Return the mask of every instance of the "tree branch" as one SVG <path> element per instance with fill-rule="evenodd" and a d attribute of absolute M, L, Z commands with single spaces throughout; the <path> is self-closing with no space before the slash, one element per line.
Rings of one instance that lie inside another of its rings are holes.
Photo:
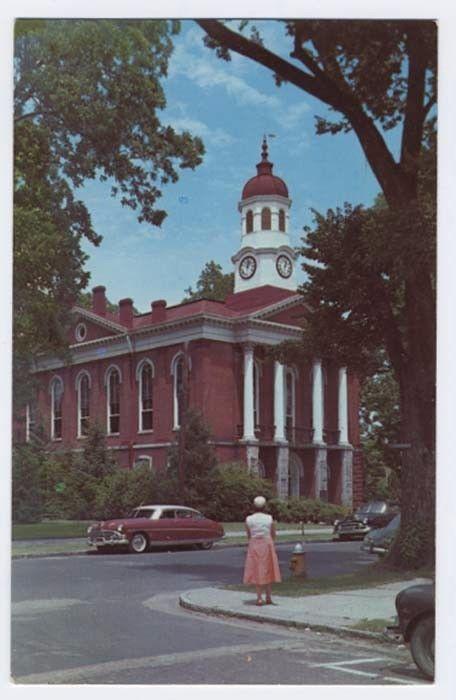
<path fill-rule="evenodd" d="M 407 35 L 407 45 L 409 57 L 408 84 L 401 149 L 400 166 L 409 182 L 410 189 L 415 192 L 417 185 L 418 161 L 421 149 L 425 116 L 424 104 L 426 71 L 428 64 L 427 52 L 424 48 L 420 30 L 413 21 Z"/>
<path fill-rule="evenodd" d="M 286 81 L 291 83 L 337 110 L 343 112 L 346 107 L 341 101 L 339 92 L 323 84 L 321 80 L 305 72 L 291 63 L 273 53 L 261 45 L 253 42 L 231 30 L 218 20 L 207 19 L 195 20 L 203 30 L 213 39 L 228 49 L 236 52 L 268 68 L 279 75 Z"/>
<path fill-rule="evenodd" d="M 32 118 L 37 115 L 41 114 L 41 111 L 36 111 L 24 114 L 23 114 L 14 118 L 14 123 L 17 123 L 22 120 Z"/>
<path fill-rule="evenodd" d="M 216 42 L 226 48 L 242 55 L 270 69 L 284 80 L 291 83 L 345 115 L 350 122 L 357 136 L 368 161 L 385 195 L 386 200 L 391 207 L 399 207 L 410 198 L 410 191 L 407 179 L 396 163 L 381 134 L 370 117 L 366 114 L 361 104 L 354 95 L 343 92 L 325 74 L 325 80 L 312 76 L 258 44 L 251 41 L 231 30 L 218 20 L 201 19 L 196 20 L 200 27 Z"/>

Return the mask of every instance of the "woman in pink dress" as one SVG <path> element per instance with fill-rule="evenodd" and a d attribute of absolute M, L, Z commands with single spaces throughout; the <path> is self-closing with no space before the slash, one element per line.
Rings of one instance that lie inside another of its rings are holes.
<path fill-rule="evenodd" d="M 246 517 L 245 526 L 249 542 L 245 564 L 243 580 L 244 584 L 252 584 L 256 585 L 257 605 L 272 604 L 271 593 L 271 584 L 282 580 L 274 544 L 275 536 L 275 527 L 272 516 L 263 512 L 267 500 L 261 496 L 257 496 L 254 500 L 255 513 Z M 263 601 L 263 593 L 265 593 L 265 600 Z"/>

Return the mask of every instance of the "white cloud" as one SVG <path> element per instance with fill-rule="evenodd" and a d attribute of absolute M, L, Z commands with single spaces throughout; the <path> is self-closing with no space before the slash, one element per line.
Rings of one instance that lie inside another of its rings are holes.
<path fill-rule="evenodd" d="M 221 128 L 211 129 L 203 122 L 199 120 L 185 117 L 172 119 L 171 117 L 168 121 L 175 130 L 180 131 L 186 130 L 190 132 L 194 135 L 198 135 L 206 142 L 221 146 L 230 145 L 235 141 L 235 138 Z"/>
<path fill-rule="evenodd" d="M 301 121 L 302 117 L 309 112 L 309 107 L 307 103 L 303 100 L 302 102 L 296 103 L 286 108 L 282 113 L 280 119 L 282 125 L 287 129 L 293 129 L 298 126 Z"/>
<path fill-rule="evenodd" d="M 184 40 L 176 43 L 175 49 L 169 64 L 169 77 L 173 78 L 177 75 L 183 75 L 203 89 L 218 87 L 222 88 L 241 105 L 252 105 L 267 107 L 274 110 L 280 107 L 280 100 L 274 96 L 267 95 L 251 85 L 243 78 L 236 74 L 239 70 L 241 63 L 235 60 L 226 65 L 205 47 L 202 42 L 202 33 L 196 29 L 191 29 L 184 34 Z"/>

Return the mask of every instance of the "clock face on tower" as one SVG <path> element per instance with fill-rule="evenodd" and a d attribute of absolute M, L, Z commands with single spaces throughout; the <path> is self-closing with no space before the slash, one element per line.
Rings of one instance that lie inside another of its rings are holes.
<path fill-rule="evenodd" d="M 283 255 L 279 255 L 276 261 L 276 268 L 280 276 L 284 278 L 289 278 L 292 273 L 292 262 L 287 256 Z"/>
<path fill-rule="evenodd" d="M 244 279 L 250 279 L 254 274 L 256 270 L 257 264 L 255 259 L 253 256 L 247 255 L 242 260 L 239 266 L 239 270 L 240 276 Z"/>

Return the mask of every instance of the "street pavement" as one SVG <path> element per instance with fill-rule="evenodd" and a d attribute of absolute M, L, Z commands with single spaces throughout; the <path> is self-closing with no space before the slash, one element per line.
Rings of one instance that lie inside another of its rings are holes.
<path fill-rule="evenodd" d="M 337 634 L 321 621 L 329 596 L 291 599 L 276 598 L 277 606 L 257 608 L 253 603 L 255 594 L 224 589 L 225 584 L 240 583 L 245 555 L 244 547 L 222 547 L 207 551 L 188 550 L 153 552 L 142 555 L 121 554 L 61 556 L 14 559 L 12 583 L 12 674 L 16 684 L 199 684 L 203 683 L 260 684 L 415 684 L 426 683 L 414 665 L 406 647 L 372 638 L 356 638 L 345 634 L 354 620 L 345 620 Z M 359 551 L 359 543 L 329 543 L 307 543 L 308 573 L 312 577 L 357 571 L 376 559 Z M 357 601 L 365 616 L 368 604 L 375 617 L 392 614 L 395 590 L 371 591 Z M 277 545 L 281 568 L 285 577 L 293 547 L 291 543 Z M 346 612 L 355 601 L 347 597 L 339 602 L 330 594 L 333 601 L 332 614 L 337 620 L 337 605 Z M 383 595 L 385 607 L 375 605 Z"/>

